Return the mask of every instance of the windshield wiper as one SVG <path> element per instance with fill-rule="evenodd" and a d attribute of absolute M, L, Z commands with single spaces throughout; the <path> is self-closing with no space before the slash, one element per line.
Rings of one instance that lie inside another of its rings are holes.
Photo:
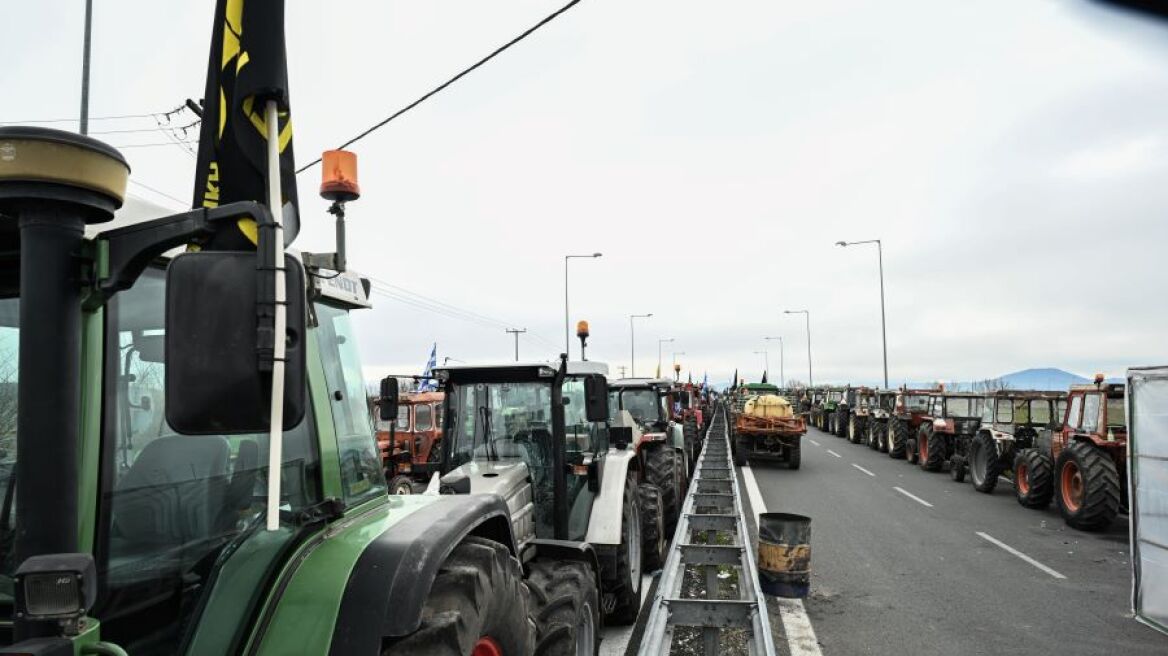
<path fill-rule="evenodd" d="M 493 461 L 498 461 L 497 446 L 491 438 L 492 433 L 491 428 L 491 420 L 490 409 L 486 406 L 480 406 L 479 410 L 482 417 L 484 440 L 487 452 L 487 459 Z"/>

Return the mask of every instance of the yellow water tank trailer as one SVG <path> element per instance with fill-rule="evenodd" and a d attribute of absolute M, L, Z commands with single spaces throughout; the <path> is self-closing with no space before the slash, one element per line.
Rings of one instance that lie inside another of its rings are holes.
<path fill-rule="evenodd" d="M 784 398 L 777 395 L 767 394 L 750 398 L 745 403 L 743 413 L 748 416 L 762 418 L 789 418 L 793 416 L 793 411 L 790 403 Z"/>

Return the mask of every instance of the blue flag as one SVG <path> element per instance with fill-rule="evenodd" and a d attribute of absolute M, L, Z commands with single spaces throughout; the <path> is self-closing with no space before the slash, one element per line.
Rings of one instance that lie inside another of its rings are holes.
<path fill-rule="evenodd" d="M 703 377 L 703 379 L 701 387 L 704 389 L 708 387 L 708 372 L 704 372 Z"/>
<path fill-rule="evenodd" d="M 432 348 L 431 354 L 422 374 L 422 378 L 419 382 L 418 392 L 436 391 L 437 387 L 437 383 L 433 378 L 429 378 L 436 364 L 436 341 Z"/>

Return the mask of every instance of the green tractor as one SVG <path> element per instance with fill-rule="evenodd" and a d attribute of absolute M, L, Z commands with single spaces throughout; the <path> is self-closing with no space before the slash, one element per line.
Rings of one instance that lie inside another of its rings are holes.
<path fill-rule="evenodd" d="M 568 362 L 563 356 L 559 363 L 510 363 L 503 365 L 461 365 L 436 368 L 435 373 L 445 392 L 444 474 L 439 481 L 444 493 L 492 493 L 505 499 L 511 511 L 512 527 L 532 590 L 534 612 L 540 619 L 553 612 L 569 618 L 559 634 L 565 643 L 579 646 L 576 653 L 590 653 L 599 643 L 600 612 L 612 624 L 631 624 L 640 612 L 643 559 L 661 562 L 666 541 L 660 504 L 649 505 L 646 491 L 659 501 L 660 489 L 642 481 L 634 440 L 637 423 L 625 409 L 610 423 L 606 365 L 594 362 Z M 651 533 L 652 543 L 646 550 L 642 534 Z M 541 626 L 541 635 L 552 634 Z"/>
<path fill-rule="evenodd" d="M 537 633 L 507 505 L 495 495 L 390 497 L 385 488 L 349 312 L 367 306 L 368 283 L 348 272 L 321 274 L 312 255 L 277 257 L 275 221 L 264 205 L 244 201 L 97 232 L 123 202 L 129 169 L 117 150 L 84 136 L 38 128 L 0 129 L 0 286 L 0 347 L 9 366 L 2 397 L 17 416 L 0 465 L 0 614 L 0 654 L 331 654 L 532 653 Z M 172 249 L 205 240 L 244 216 L 257 221 L 260 248 L 253 252 L 202 251 L 163 257 Z M 286 285 L 286 330 L 279 331 L 278 293 Z M 283 397 L 271 393 L 276 370 L 284 370 Z M 286 351 L 277 369 L 277 340 L 284 340 Z"/>

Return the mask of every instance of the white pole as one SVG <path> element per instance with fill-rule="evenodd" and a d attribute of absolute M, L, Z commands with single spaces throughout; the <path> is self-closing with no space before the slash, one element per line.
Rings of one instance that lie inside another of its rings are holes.
<path fill-rule="evenodd" d="M 284 243 L 282 221 L 282 199 L 279 163 L 279 131 L 277 102 L 268 100 L 265 113 L 267 132 L 268 158 L 268 205 L 276 227 L 271 236 L 275 269 L 275 281 L 274 332 L 268 472 L 267 513 L 267 530 L 274 531 L 279 528 L 279 509 L 281 498 L 282 449 L 283 430 L 282 426 L 286 345 L 286 276 L 284 270 Z"/>

